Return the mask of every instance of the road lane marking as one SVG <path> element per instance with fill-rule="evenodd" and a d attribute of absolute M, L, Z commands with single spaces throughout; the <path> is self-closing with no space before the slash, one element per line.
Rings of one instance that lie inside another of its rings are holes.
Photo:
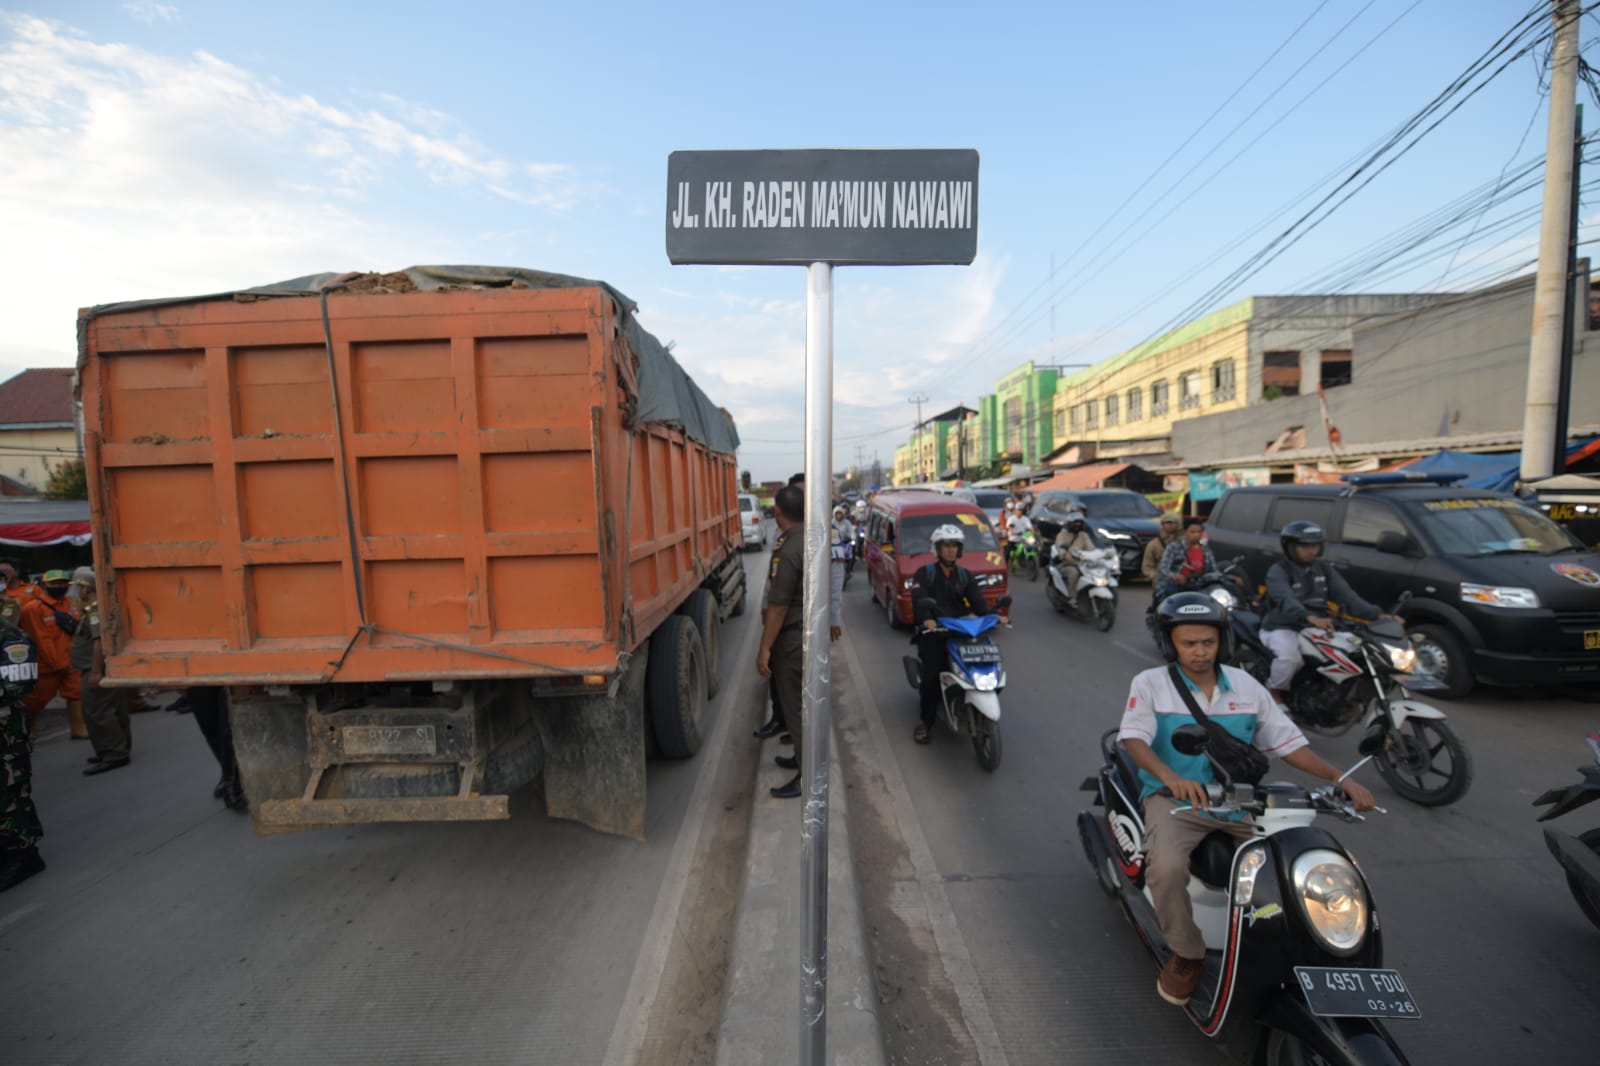
<path fill-rule="evenodd" d="M 729 746 L 727 735 L 734 718 L 744 722 L 744 704 L 730 699 L 714 725 L 708 746 L 715 754 L 714 761 L 703 759 L 677 839 L 670 857 L 634 970 L 608 1044 L 604 1066 L 631 1066 L 638 1061 L 673 941 L 693 859 L 698 853 L 708 819 L 709 795 L 720 774 Z M 745 664 L 754 663 L 756 636 L 760 629 L 758 613 L 747 611 L 746 633 L 739 647 L 735 677 Z M 739 688 L 732 685 L 724 687 L 731 697 Z M 766 685 L 759 688 L 764 699 Z"/>
<path fill-rule="evenodd" d="M 1009 1066 L 966 944 L 945 890 L 945 884 L 934 859 L 892 749 L 867 678 L 850 641 L 840 642 L 858 684 L 857 689 L 865 712 L 864 717 L 874 750 L 871 760 L 894 797 L 895 816 L 924 899 L 925 910 L 938 950 L 983 1066 Z"/>

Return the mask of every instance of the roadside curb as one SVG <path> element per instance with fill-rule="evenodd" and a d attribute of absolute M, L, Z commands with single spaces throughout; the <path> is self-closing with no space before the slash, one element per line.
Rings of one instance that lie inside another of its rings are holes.
<path fill-rule="evenodd" d="M 773 765 L 770 756 L 790 749 L 765 744 L 756 775 L 745 876 L 729 951 L 728 988 L 719 1029 L 716 1062 L 721 1066 L 790 1066 L 798 1061 L 801 990 L 799 969 L 802 901 L 800 801 L 772 799 L 767 790 L 788 780 L 793 774 Z M 886 1060 L 849 837 L 848 802 L 837 755 L 837 731 L 830 752 L 829 825 L 827 1046 L 829 1062 L 843 1066 L 884 1066 Z M 845 665 L 843 654 L 833 656 L 836 669 Z M 836 700 L 844 687 L 835 685 L 832 691 Z"/>

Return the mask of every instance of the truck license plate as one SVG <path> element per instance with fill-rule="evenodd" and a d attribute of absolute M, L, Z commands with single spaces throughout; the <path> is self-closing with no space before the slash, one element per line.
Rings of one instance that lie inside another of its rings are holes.
<path fill-rule="evenodd" d="M 431 724 L 410 726 L 346 726 L 341 729 L 342 750 L 346 756 L 402 755 L 429 755 L 438 753 L 434 728 Z"/>
<path fill-rule="evenodd" d="M 1600 629 L 1594 630 L 1585 630 L 1583 636 L 1585 650 L 1600 650 Z"/>
<path fill-rule="evenodd" d="M 1312 1013 L 1323 1016 L 1354 1016 L 1396 1018 L 1420 1018 L 1420 1012 L 1398 972 L 1390 969 L 1295 967 L 1294 971 Z"/>

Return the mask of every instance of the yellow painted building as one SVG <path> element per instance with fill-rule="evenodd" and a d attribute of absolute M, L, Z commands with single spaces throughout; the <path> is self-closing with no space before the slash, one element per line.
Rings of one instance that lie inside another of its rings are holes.
<path fill-rule="evenodd" d="M 1168 440 L 1174 421 L 1247 406 L 1245 384 L 1249 353 L 1249 327 L 1253 300 L 1246 299 L 1139 347 L 1067 377 L 1058 384 L 1053 403 L 1056 440 L 1096 444 L 1099 457 L 1137 453 L 1155 442 Z"/>

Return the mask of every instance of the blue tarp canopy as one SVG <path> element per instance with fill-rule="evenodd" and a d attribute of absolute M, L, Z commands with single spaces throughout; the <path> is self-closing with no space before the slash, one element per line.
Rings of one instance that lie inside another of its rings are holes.
<path fill-rule="evenodd" d="M 1457 485 L 1464 488 L 1508 492 L 1513 492 L 1520 475 L 1522 453 L 1481 454 L 1442 450 L 1400 467 L 1401 470 L 1425 473 L 1464 473 L 1467 477 Z M 1567 453 L 1569 457 L 1587 448 L 1591 441 L 1580 441 L 1569 445 Z"/>

